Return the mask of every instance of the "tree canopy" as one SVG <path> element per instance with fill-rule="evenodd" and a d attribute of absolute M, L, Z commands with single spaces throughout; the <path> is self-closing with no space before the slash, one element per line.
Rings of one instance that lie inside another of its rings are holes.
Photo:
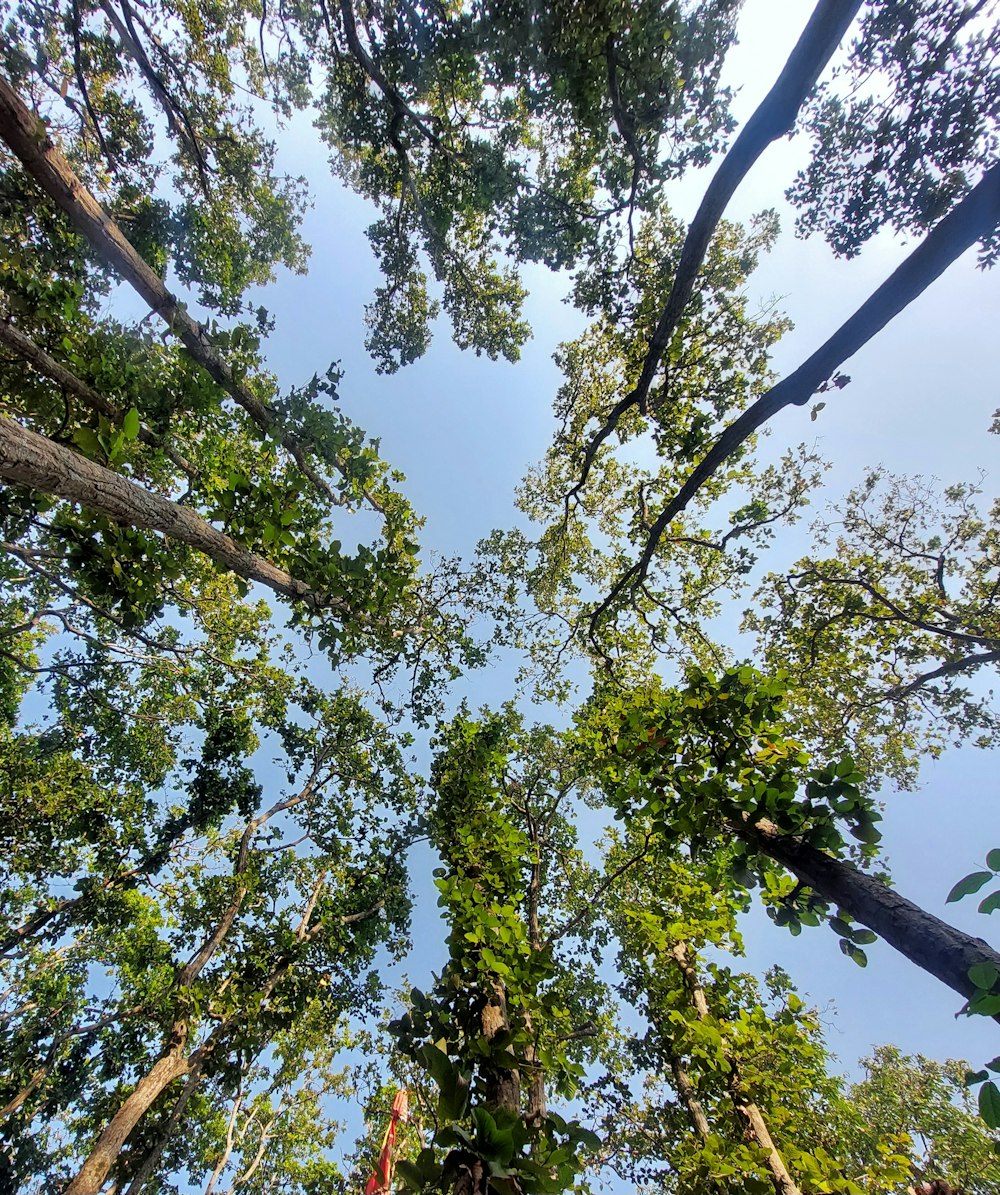
<path fill-rule="evenodd" d="M 951 268 L 993 267 L 1000 242 L 1000 6 L 990 0 L 818 0 L 756 109 L 742 113 L 729 59 L 743 20 L 737 0 L 339 3 L 22 0 L 5 6 L 0 52 L 0 1004 L 0 1192 L 324 1194 L 362 1187 L 469 1195 L 556 1195 L 633 1186 L 670 1195 L 986 1194 L 1000 1182 L 1000 1060 L 936 1061 L 880 1043 L 851 1079 L 839 1072 L 820 1013 L 787 969 L 739 970 L 752 907 L 792 935 L 832 929 L 847 967 L 880 939 L 952 990 L 958 1012 L 1000 1021 L 1000 951 L 895 887 L 881 850 L 883 811 L 957 740 L 990 747 L 999 717 L 987 679 L 1000 661 L 998 511 L 971 475 L 941 485 L 871 460 L 866 475 L 805 529 L 828 464 L 780 412 L 843 402 L 847 363 Z M 459 349 L 514 364 L 529 340 L 528 288 L 548 271 L 575 312 L 579 332 L 556 348 L 555 432 L 524 479 L 509 518 L 464 559 L 432 557 L 403 475 L 343 408 L 343 370 L 317 349 L 293 384 L 272 363 L 283 332 L 268 305 L 284 274 L 309 268 L 304 226 L 314 180 L 286 173 L 281 141 L 307 117 L 342 191 L 366 207 L 378 285 L 360 301 L 371 368 L 401 386 L 443 326 Z M 757 302 L 754 274 L 782 236 L 776 209 L 739 221 L 731 202 L 772 145 L 797 137 L 798 172 L 773 184 L 797 212 L 797 230 L 845 258 L 905 237 L 895 268 L 793 369 L 775 364 L 796 300 Z M 396 1087 L 408 1090 L 410 1113 L 385 1138 L 396 1168 L 391 1183 L 376 1147 Z M 973 897 L 1000 874 L 997 849 L 948 898 Z"/>

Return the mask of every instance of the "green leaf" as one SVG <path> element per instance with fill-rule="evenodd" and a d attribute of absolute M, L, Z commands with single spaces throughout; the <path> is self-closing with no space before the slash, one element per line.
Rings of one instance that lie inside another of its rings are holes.
<path fill-rule="evenodd" d="M 105 455 L 97 434 L 89 427 L 78 427 L 73 434 L 73 440 L 84 452 L 88 456 L 92 458 L 100 458 Z"/>
<path fill-rule="evenodd" d="M 987 866 L 996 873 L 1000 873 L 1000 848 L 994 848 L 987 853 L 986 862 Z"/>
<path fill-rule="evenodd" d="M 992 990 L 1000 974 L 996 966 L 991 963 L 978 963 L 969 968 L 967 974 L 970 981 L 979 989 L 988 992 Z"/>
<path fill-rule="evenodd" d="M 946 898 L 946 903 L 952 903 L 977 892 L 988 882 L 993 878 L 992 873 L 987 871 L 979 871 L 967 875 L 954 886 Z"/>
<path fill-rule="evenodd" d="M 1000 1089 L 991 1079 L 980 1088 L 978 1102 L 980 1114 L 987 1125 L 991 1128 L 1000 1128 Z"/>
<path fill-rule="evenodd" d="M 133 441 L 137 438 L 140 427 L 140 421 L 139 414 L 136 408 L 132 407 L 124 417 L 122 425 L 122 435 L 126 441 Z"/>
<path fill-rule="evenodd" d="M 987 1070 L 971 1071 L 965 1071 L 963 1082 L 967 1088 L 976 1085 L 987 1080 L 989 1075 Z"/>
<path fill-rule="evenodd" d="M 978 911 L 983 914 L 990 914 L 1000 908 L 1000 888 L 987 896 L 978 906 Z"/>

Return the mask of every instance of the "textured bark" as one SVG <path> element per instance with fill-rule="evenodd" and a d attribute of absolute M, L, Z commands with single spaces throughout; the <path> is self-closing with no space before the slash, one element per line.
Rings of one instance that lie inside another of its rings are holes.
<path fill-rule="evenodd" d="M 726 1060 L 730 1067 L 728 1086 L 731 1100 L 738 1119 L 743 1126 L 746 1137 L 764 1150 L 767 1156 L 767 1164 L 776 1195 L 803 1195 L 789 1173 L 780 1154 L 771 1137 L 765 1120 L 758 1106 L 747 1097 L 740 1084 L 738 1068 L 734 1059 L 727 1055 Z M 698 1018 L 706 1021 L 710 1015 L 705 992 L 701 985 L 691 953 L 685 942 L 672 944 L 671 953 L 682 973 Z"/>
<path fill-rule="evenodd" d="M 281 429 L 272 410 L 237 378 L 204 329 L 128 241 L 122 231 L 91 194 L 49 136 L 43 122 L 22 101 L 7 80 L 0 75 L 0 137 L 42 189 L 65 214 L 75 230 L 90 244 L 95 253 L 157 313 L 217 384 L 239 404 L 262 431 L 275 434 L 301 471 L 329 501 L 338 502 L 339 498 L 308 461 L 306 451 L 295 437 Z"/>
<path fill-rule="evenodd" d="M 485 1068 L 485 1105 L 490 1112 L 503 1111 L 515 1116 L 520 1115 L 520 1077 L 517 1069 L 500 1067 Z M 487 1040 L 491 1040 L 510 1027 L 504 985 L 497 979 L 480 1015 L 483 1035 Z"/>
<path fill-rule="evenodd" d="M 685 1068 L 679 1057 L 671 1053 L 670 1062 L 676 1088 L 686 1109 L 694 1131 L 702 1142 L 707 1141 L 710 1133 L 710 1127 L 702 1105 L 697 1097 L 695 1089 Z"/>
<path fill-rule="evenodd" d="M 103 415 L 116 425 L 121 425 L 126 412 L 112 403 L 53 358 L 19 329 L 7 320 L 0 318 L 0 342 L 20 357 L 38 372 L 47 377 L 89 408 Z M 193 477 L 197 475 L 197 471 L 187 459 L 168 446 L 162 444 L 161 439 L 144 427 L 139 427 L 138 440 L 160 450 L 187 475 Z"/>
<path fill-rule="evenodd" d="M 1000 954 L 984 941 L 962 932 L 922 909 L 895 890 L 847 862 L 833 858 L 795 836 L 782 834 L 772 823 L 762 820 L 752 825 L 734 821 L 731 826 L 751 847 L 780 863 L 820 896 L 843 909 L 854 919 L 872 930 L 914 963 L 967 999 L 976 993 L 975 985 L 968 979 L 968 970 L 976 964 L 991 964 L 1000 974 Z M 1000 1022 L 1000 1013 L 992 1019 Z"/>
<path fill-rule="evenodd" d="M 820 0 L 777 80 L 744 127 L 725 156 L 706 191 L 687 233 L 670 293 L 648 347 L 640 377 L 633 390 L 620 401 L 588 445 L 576 490 L 582 489 L 600 444 L 612 434 L 625 411 L 644 403 L 663 354 L 692 295 L 709 243 L 736 189 L 769 145 L 792 130 L 802 104 L 840 43 L 861 6 L 861 0 Z"/>
<path fill-rule="evenodd" d="M 108 1175 L 130 1134 L 158 1097 L 177 1079 L 188 1073 L 190 1064 L 184 1053 L 188 1029 L 186 1023 L 175 1027 L 175 1035 L 166 1051 L 130 1093 L 100 1136 L 91 1153 L 77 1174 L 65 1188 L 64 1195 L 98 1195 Z"/>
<path fill-rule="evenodd" d="M 186 507 L 148 491 L 104 467 L 25 428 L 6 417 L 0 416 L 0 479 L 75 502 L 123 525 L 154 531 L 205 554 L 222 567 L 247 580 L 257 582 L 290 599 L 302 601 L 313 607 L 349 613 L 349 606 L 342 600 L 325 598 L 303 582 L 241 546 Z"/>

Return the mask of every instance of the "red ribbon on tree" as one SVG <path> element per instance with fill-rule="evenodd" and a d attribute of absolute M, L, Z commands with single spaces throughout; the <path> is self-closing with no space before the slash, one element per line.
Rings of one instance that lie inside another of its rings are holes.
<path fill-rule="evenodd" d="M 393 1152 L 396 1136 L 396 1128 L 398 1121 L 407 1119 L 408 1107 L 408 1093 L 406 1089 L 400 1089 L 395 1096 L 391 1109 L 390 1121 L 383 1138 L 377 1164 L 365 1187 L 365 1195 L 377 1195 L 388 1192 L 391 1187 L 394 1167 Z"/>

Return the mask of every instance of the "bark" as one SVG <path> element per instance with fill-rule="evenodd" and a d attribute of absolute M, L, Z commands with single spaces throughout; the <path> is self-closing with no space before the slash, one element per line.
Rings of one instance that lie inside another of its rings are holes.
<path fill-rule="evenodd" d="M 126 413 L 92 388 L 47 353 L 24 333 L 6 319 L 0 318 L 0 342 L 30 365 L 39 373 L 49 378 L 90 409 L 102 414 L 113 423 L 120 426 Z M 162 444 L 162 439 L 144 427 L 140 427 L 138 438 L 141 442 L 159 449 L 189 477 L 197 477 L 197 471 L 191 462 L 168 446 Z"/>
<path fill-rule="evenodd" d="M 200 1084 L 205 1064 L 218 1045 L 217 1035 L 213 1032 L 209 1039 L 191 1055 L 185 1083 L 156 1142 L 148 1152 L 126 1188 L 124 1195 L 138 1195 L 154 1172 L 166 1145 L 176 1130 L 191 1098 Z"/>
<path fill-rule="evenodd" d="M 154 531 L 205 554 L 223 568 L 247 580 L 259 583 L 287 598 L 302 601 L 313 608 L 349 613 L 351 608 L 343 600 L 325 598 L 303 582 L 232 540 L 190 509 L 148 491 L 104 467 L 25 428 L 6 417 L 0 416 L 0 479 L 75 502 L 124 525 Z"/>
<path fill-rule="evenodd" d="M 701 1102 L 698 1100 L 694 1086 L 680 1058 L 671 1052 L 670 1062 L 676 1088 L 686 1109 L 694 1131 L 702 1142 L 706 1142 L 710 1134 L 710 1127 Z"/>
<path fill-rule="evenodd" d="M 76 231 L 88 242 L 96 254 L 120 279 L 131 286 L 182 342 L 190 354 L 235 402 L 242 407 L 263 432 L 275 435 L 304 475 L 330 502 L 339 503 L 339 498 L 308 461 L 305 447 L 292 435 L 281 428 L 273 411 L 237 378 L 204 329 L 136 251 L 114 220 L 109 216 L 85 186 L 49 136 L 44 123 L 22 101 L 6 79 L 0 75 L 0 138 L 42 189 L 65 214 Z M 378 510 L 378 503 L 369 496 L 370 503 Z"/>
<path fill-rule="evenodd" d="M 501 1067 L 484 1067 L 485 1091 L 485 1105 L 490 1112 L 503 1111 L 515 1116 L 520 1115 L 520 1077 L 517 1069 Z M 480 1015 L 483 1036 L 490 1041 L 503 1031 L 510 1028 L 504 984 L 497 979 Z"/>
<path fill-rule="evenodd" d="M 861 0 L 820 0 L 773 87 L 747 122 L 723 160 L 705 193 L 687 233 L 670 293 L 649 344 L 639 380 L 633 390 L 619 402 L 586 448 L 580 479 L 573 491 L 578 493 L 585 484 L 598 447 L 612 434 L 625 411 L 644 403 L 663 354 L 672 337 L 694 289 L 709 243 L 736 189 L 770 144 L 793 130 L 800 107 L 843 38 L 861 6 Z"/>
<path fill-rule="evenodd" d="M 794 835 L 784 835 L 769 821 L 761 820 L 753 824 L 733 821 L 731 826 L 753 849 L 767 855 L 796 875 L 801 882 L 827 901 L 840 907 L 854 919 L 872 930 L 910 960 L 967 999 L 972 997 L 977 989 L 968 976 L 969 969 L 976 964 L 992 964 L 1000 975 L 1000 954 L 984 941 L 962 932 L 922 909 L 892 888 L 847 862 L 833 858 Z M 1000 1022 L 1000 1013 L 992 1019 Z"/>
<path fill-rule="evenodd" d="M 115 1162 L 130 1134 L 158 1097 L 177 1079 L 188 1073 L 190 1064 L 184 1052 L 188 1031 L 187 1023 L 179 1023 L 175 1028 L 175 1035 L 168 1048 L 128 1096 L 100 1136 L 91 1153 L 79 1171 L 65 1189 L 64 1195 L 99 1195 L 111 1168 Z"/>
<path fill-rule="evenodd" d="M 780 1154 L 771 1137 L 765 1120 L 758 1106 L 746 1096 L 740 1085 L 738 1069 L 734 1059 L 727 1055 L 726 1060 L 730 1067 L 728 1082 L 730 1097 L 738 1119 L 743 1126 L 746 1137 L 761 1147 L 767 1153 L 767 1163 L 776 1195 L 803 1195 L 789 1173 Z M 707 1020 L 710 1015 L 705 992 L 701 985 L 691 953 L 685 942 L 675 942 L 671 948 L 671 953 L 683 975 L 694 1007 L 699 1019 Z"/>
<path fill-rule="evenodd" d="M 876 335 L 965 252 L 994 231 L 1000 223 L 1000 163 L 995 164 L 957 206 L 933 228 L 915 250 L 841 327 L 807 360 L 758 399 L 721 434 L 653 524 L 638 562 L 626 571 L 591 617 L 591 629 L 625 589 L 639 585 L 645 578 L 659 542 L 669 525 L 687 506 L 707 480 L 765 423 L 787 406 L 807 404 L 820 385 L 832 378 L 839 367 Z"/>

